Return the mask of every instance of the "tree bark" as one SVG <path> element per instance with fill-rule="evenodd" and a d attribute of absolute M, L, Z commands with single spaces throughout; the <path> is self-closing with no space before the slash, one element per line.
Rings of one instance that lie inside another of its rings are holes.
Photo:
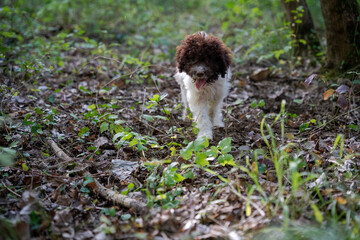
<path fill-rule="evenodd" d="M 307 4 L 305 0 L 281 0 L 282 5 L 284 9 L 285 15 L 286 20 L 291 23 L 291 28 L 293 32 L 293 44 L 294 52 L 295 56 L 303 56 L 307 54 L 308 50 L 310 50 L 312 54 L 318 58 L 317 52 L 318 54 L 321 49 L 320 42 L 315 32 L 314 28 L 314 24 Z"/>
<path fill-rule="evenodd" d="M 359 65 L 360 61 L 360 42 L 359 25 L 360 21 L 359 10 L 359 5 L 357 0 L 320 0 L 321 7 L 324 19 L 326 31 L 327 49 L 324 68 L 338 68 L 345 70 Z"/>

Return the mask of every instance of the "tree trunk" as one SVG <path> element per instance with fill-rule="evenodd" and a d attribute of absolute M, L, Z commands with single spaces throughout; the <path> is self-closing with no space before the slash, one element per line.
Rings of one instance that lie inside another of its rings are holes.
<path fill-rule="evenodd" d="M 285 15 L 286 20 L 291 23 L 291 28 L 293 32 L 293 44 L 294 52 L 295 56 L 302 56 L 306 55 L 309 48 L 311 53 L 318 58 L 319 56 L 316 54 L 320 52 L 320 42 L 315 32 L 314 28 L 314 24 L 309 10 L 307 4 L 305 0 L 281 0 L 282 5 L 284 9 Z"/>
<path fill-rule="evenodd" d="M 327 48 L 325 64 L 324 68 L 338 68 L 345 70 L 357 66 L 360 62 L 360 37 L 359 30 L 360 26 L 359 5 L 357 0 L 320 0 L 321 7 L 324 19 L 326 31 Z"/>

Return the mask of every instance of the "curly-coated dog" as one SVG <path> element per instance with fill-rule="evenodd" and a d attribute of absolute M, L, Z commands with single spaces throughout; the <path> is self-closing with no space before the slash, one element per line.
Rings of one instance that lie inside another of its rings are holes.
<path fill-rule="evenodd" d="M 202 32 L 198 32 L 187 36 L 176 49 L 177 72 L 174 77 L 181 87 L 181 94 L 183 103 L 185 108 L 183 114 L 183 120 L 186 116 L 186 109 L 189 107 L 191 111 L 199 129 L 198 139 L 204 136 L 210 139 L 213 139 L 212 126 L 224 127 L 221 111 L 224 99 L 227 95 L 230 87 L 230 82 L 231 74 L 230 65 L 232 62 L 232 53 L 218 37 Z"/>

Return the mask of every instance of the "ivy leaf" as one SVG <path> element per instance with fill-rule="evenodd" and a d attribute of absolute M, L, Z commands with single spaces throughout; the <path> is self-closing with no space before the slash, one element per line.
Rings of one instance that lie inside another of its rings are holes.
<path fill-rule="evenodd" d="M 208 159 L 207 161 L 206 159 L 206 155 L 207 154 L 203 153 L 196 152 L 195 155 L 195 163 L 201 166 L 205 166 L 209 165 Z"/>
<path fill-rule="evenodd" d="M 222 153 L 223 154 L 225 154 L 231 151 L 231 137 L 227 137 L 229 138 L 225 138 L 219 142 L 218 146 Z"/>
<path fill-rule="evenodd" d="M 179 182 L 185 179 L 184 177 L 177 173 L 176 172 L 178 168 L 175 166 L 179 164 L 176 162 L 172 162 L 164 171 L 164 181 L 165 185 L 169 187 L 174 186 Z"/>
<path fill-rule="evenodd" d="M 198 139 L 194 141 L 194 151 L 198 152 L 209 146 L 209 142 L 207 138 L 205 137 L 200 138 L 202 139 Z"/>
<path fill-rule="evenodd" d="M 235 166 L 236 165 L 233 159 L 233 156 L 230 154 L 226 154 L 224 155 L 223 155 L 218 158 L 218 162 L 223 166 L 225 166 L 227 164 L 233 166 Z"/>
<path fill-rule="evenodd" d="M 187 179 L 194 179 L 195 178 L 194 174 L 190 169 L 190 171 L 184 174 L 184 178 Z"/>
<path fill-rule="evenodd" d="M 209 157 L 209 156 L 212 157 L 216 158 L 218 155 L 218 148 L 214 146 L 210 146 L 212 147 L 204 153 Z"/>
<path fill-rule="evenodd" d="M 192 142 L 190 142 L 184 150 L 183 148 L 180 152 L 181 158 L 182 156 L 185 160 L 189 160 L 192 156 L 192 155 L 194 148 L 194 143 Z"/>

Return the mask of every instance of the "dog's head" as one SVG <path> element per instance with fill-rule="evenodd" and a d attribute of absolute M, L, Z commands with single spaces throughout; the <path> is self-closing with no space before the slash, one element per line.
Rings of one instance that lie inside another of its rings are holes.
<path fill-rule="evenodd" d="M 180 72 L 185 72 L 194 79 L 197 89 L 199 90 L 208 83 L 214 82 L 220 76 L 225 77 L 228 68 L 232 62 L 232 57 L 231 52 L 219 38 L 212 35 L 209 35 L 204 32 L 198 32 L 191 35 L 188 35 L 176 49 L 176 56 L 177 66 Z"/>

